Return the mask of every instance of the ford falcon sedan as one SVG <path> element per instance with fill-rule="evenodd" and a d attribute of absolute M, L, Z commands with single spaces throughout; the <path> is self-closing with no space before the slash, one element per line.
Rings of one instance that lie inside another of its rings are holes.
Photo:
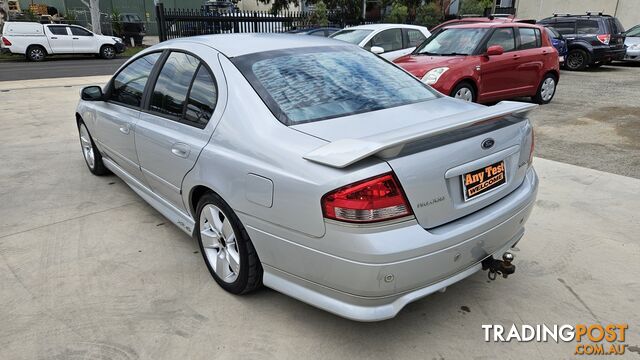
<path fill-rule="evenodd" d="M 443 96 L 403 70 L 356 45 L 318 37 L 266 34 L 234 34 L 201 36 L 167 41 L 148 48 L 122 66 L 104 88 L 95 86 L 83 88 L 75 116 L 83 155 L 89 170 L 96 175 L 115 174 L 179 228 L 197 239 L 206 267 L 222 289 L 240 295 L 265 286 L 335 314 L 358 321 L 376 321 L 393 317 L 408 303 L 434 293 L 485 268 L 490 277 L 511 275 L 515 269 L 509 249 L 520 241 L 537 193 L 538 180 L 532 165 L 534 142 L 532 125 L 525 114 L 537 105 L 505 101 L 489 107 Z"/>

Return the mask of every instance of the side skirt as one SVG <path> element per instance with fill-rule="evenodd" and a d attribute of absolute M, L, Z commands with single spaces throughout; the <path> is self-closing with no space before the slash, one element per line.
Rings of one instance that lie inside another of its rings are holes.
<path fill-rule="evenodd" d="M 109 159 L 103 157 L 103 162 L 105 166 L 124 181 L 133 190 L 150 205 L 164 216 L 179 228 L 192 237 L 194 234 L 195 222 L 191 217 L 175 207 L 154 193 L 148 188 L 123 170 L 119 166 Z"/>

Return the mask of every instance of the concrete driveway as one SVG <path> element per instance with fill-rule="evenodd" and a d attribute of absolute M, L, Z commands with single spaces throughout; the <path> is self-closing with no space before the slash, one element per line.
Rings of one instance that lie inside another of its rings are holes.
<path fill-rule="evenodd" d="M 535 164 L 541 179 L 539 198 L 516 257 L 517 272 L 512 278 L 489 282 L 485 273 L 479 273 L 441 292 L 406 307 L 395 319 L 377 323 L 357 323 L 337 317 L 267 289 L 241 298 L 224 293 L 211 278 L 193 241 L 143 201 L 115 176 L 93 177 L 86 168 L 81 155 L 73 115 L 81 83 L 102 82 L 105 78 L 12 83 L 0 86 L 0 101 L 0 348 L 0 359 L 242 359 L 251 358 L 476 359 L 573 358 L 575 343 L 484 343 L 481 324 L 524 324 L 629 323 L 626 357 L 638 358 L 640 354 L 640 241 L 640 180 L 537 158 Z"/>

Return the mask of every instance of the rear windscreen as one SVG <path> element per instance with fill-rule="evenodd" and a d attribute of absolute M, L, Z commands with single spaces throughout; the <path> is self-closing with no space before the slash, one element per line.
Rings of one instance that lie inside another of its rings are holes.
<path fill-rule="evenodd" d="M 244 55 L 231 60 L 237 66 L 275 116 L 286 125 L 292 125 L 378 110 L 437 98 L 435 92 L 411 75 L 373 54 L 367 51 L 348 46 L 291 49 Z"/>

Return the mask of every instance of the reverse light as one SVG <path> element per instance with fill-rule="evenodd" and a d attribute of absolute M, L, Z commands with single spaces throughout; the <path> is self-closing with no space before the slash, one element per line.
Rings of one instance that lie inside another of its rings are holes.
<path fill-rule="evenodd" d="M 611 37 L 611 35 L 609 34 L 600 34 L 602 35 L 597 35 L 597 39 L 602 43 L 606 45 L 609 45 Z"/>
<path fill-rule="evenodd" d="M 435 84 L 439 79 L 443 73 L 450 69 L 447 67 L 440 67 L 431 70 L 425 74 L 425 75 L 422 79 L 422 81 L 429 85 Z"/>
<path fill-rule="evenodd" d="M 411 209 L 399 183 L 392 173 L 389 173 L 354 183 L 335 190 L 323 196 L 321 202 L 325 218 L 341 221 L 357 223 L 369 223 L 393 219 L 413 214 Z"/>
<path fill-rule="evenodd" d="M 7 46 L 11 46 L 12 44 L 7 38 L 3 37 L 2 36 L 2 41 L 3 45 Z"/>

